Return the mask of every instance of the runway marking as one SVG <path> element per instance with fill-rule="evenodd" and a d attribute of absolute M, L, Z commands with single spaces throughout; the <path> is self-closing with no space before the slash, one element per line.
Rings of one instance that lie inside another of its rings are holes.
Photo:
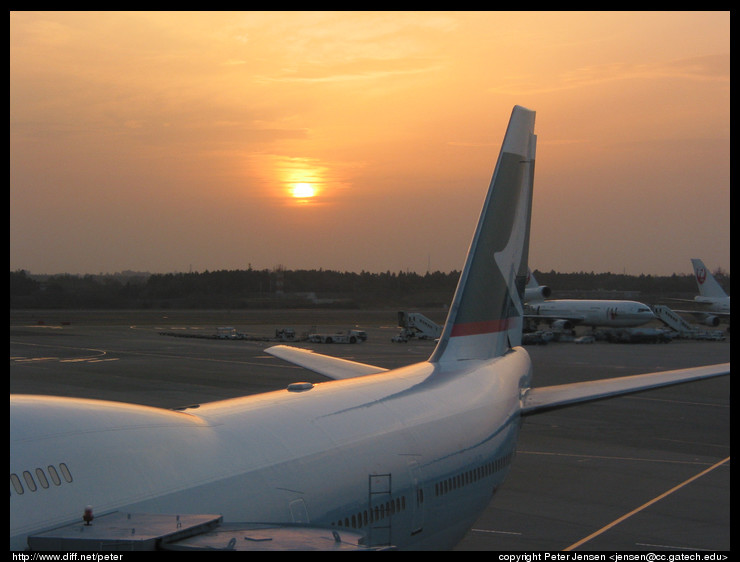
<path fill-rule="evenodd" d="M 564 551 L 570 551 L 582 545 L 605 532 L 657 502 L 684 487 L 690 483 L 721 466 L 729 461 L 731 457 L 727 457 L 699 473 L 663 493 L 635 509 L 622 516 L 588 536 L 573 544 L 565 548 Z"/>
<path fill-rule="evenodd" d="M 478 529 L 474 528 L 470 530 L 474 532 L 484 533 L 497 534 L 514 535 L 521 536 L 522 534 L 521 532 L 517 532 L 503 531 L 494 530 Z"/>
<path fill-rule="evenodd" d="M 94 362 L 119 360 L 119 358 L 100 359 L 109 354 L 127 355 L 162 358 L 167 359 L 171 358 L 182 359 L 183 356 L 166 353 L 125 351 L 110 349 L 106 350 L 90 348 L 57 345 L 39 344 L 11 341 L 10 344 L 25 345 L 36 347 L 46 347 L 77 350 L 94 351 L 100 354 L 97 356 L 89 356 L 85 358 L 80 358 L 62 359 L 58 357 L 30 358 L 13 358 L 14 362 L 18 363 L 36 361 L 56 361 L 64 363 L 69 362 Z M 221 359 L 209 357 L 190 357 L 189 360 L 246 365 L 254 365 L 281 368 L 285 368 L 285 365 L 281 365 L 276 362 L 274 364 L 240 360 Z M 271 360 L 276 358 L 270 356 L 266 356 Z"/>
<path fill-rule="evenodd" d="M 33 347 L 42 348 L 71 349 L 77 351 L 95 352 L 98 355 L 90 355 L 83 357 L 70 358 L 52 357 L 46 357 L 30 358 L 15 356 L 10 359 L 16 363 L 27 363 L 43 361 L 53 361 L 61 363 L 95 362 L 104 361 L 110 361 L 115 359 L 103 359 L 109 352 L 99 349 L 70 346 L 39 344 L 24 342 L 17 342 L 11 341 L 10 344 L 21 345 L 25 345 Z"/>
<path fill-rule="evenodd" d="M 665 549 L 701 551 L 706 551 L 713 552 L 713 550 L 707 549 L 698 548 L 694 547 L 682 546 L 662 545 L 645 543 L 636 543 L 636 546 L 641 546 L 648 547 L 654 549 Z"/>
<path fill-rule="evenodd" d="M 10 360 L 20 363 L 29 362 L 52 361 L 58 360 L 58 357 L 39 357 L 35 358 L 19 357 L 11 357 Z"/>
<path fill-rule="evenodd" d="M 553 456 L 570 457 L 590 459 L 619 460 L 646 462 L 654 462 L 676 464 L 701 465 L 706 465 L 706 462 L 673 460 L 663 459 L 657 459 L 634 457 L 625 457 L 601 455 L 592 455 L 568 453 L 548 452 L 526 451 L 517 451 L 517 454 L 527 454 L 549 456 Z"/>
<path fill-rule="evenodd" d="M 706 446 L 724 448 L 728 448 L 730 444 L 716 444 L 704 442 L 699 442 L 671 439 L 661 438 L 657 441 L 664 441 L 670 443 L 676 443 L 685 444 L 693 446 L 699 445 Z"/>
<path fill-rule="evenodd" d="M 61 363 L 69 363 L 82 362 L 86 362 L 90 361 L 90 358 L 76 358 L 74 359 L 59 359 L 60 364 Z"/>
<path fill-rule="evenodd" d="M 729 408 L 730 404 L 720 403 L 694 402 L 693 401 L 677 400 L 662 399 L 641 397 L 633 396 L 632 399 L 646 401 L 661 402 L 675 404 L 684 404 L 698 406 L 720 407 L 724 407 Z"/>

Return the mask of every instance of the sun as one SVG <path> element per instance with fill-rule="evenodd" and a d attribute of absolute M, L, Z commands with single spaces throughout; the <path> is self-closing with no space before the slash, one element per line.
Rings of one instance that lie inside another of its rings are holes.
<path fill-rule="evenodd" d="M 310 198 L 315 196 L 316 192 L 315 188 L 309 183 L 301 182 L 303 183 L 295 183 L 291 191 L 293 198 Z"/>

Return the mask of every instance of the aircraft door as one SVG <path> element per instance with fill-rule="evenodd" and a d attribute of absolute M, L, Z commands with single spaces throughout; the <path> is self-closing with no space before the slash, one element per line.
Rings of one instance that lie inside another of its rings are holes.
<path fill-rule="evenodd" d="M 422 479 L 421 470 L 417 462 L 412 460 L 408 466 L 412 487 L 412 496 L 410 499 L 410 508 L 412 512 L 411 536 L 417 534 L 423 531 L 424 521 L 424 494 L 422 486 Z"/>
<path fill-rule="evenodd" d="M 309 518 L 306 505 L 303 499 L 299 498 L 290 502 L 289 507 L 293 522 L 299 524 L 305 524 L 309 523 Z"/>

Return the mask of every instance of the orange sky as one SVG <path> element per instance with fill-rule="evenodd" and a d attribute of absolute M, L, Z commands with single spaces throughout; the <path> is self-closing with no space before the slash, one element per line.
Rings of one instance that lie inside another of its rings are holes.
<path fill-rule="evenodd" d="M 691 273 L 690 257 L 701 257 L 710 269 L 730 269 L 730 12 L 335 12 L 160 12 L 10 12 L 10 269 L 35 273 L 166 272 L 275 267 L 382 272 L 460 269 L 514 103 L 537 110 L 538 146 L 530 258 L 532 269 L 656 274 Z M 316 195 L 298 200 L 290 194 L 296 183 L 310 183 Z"/>

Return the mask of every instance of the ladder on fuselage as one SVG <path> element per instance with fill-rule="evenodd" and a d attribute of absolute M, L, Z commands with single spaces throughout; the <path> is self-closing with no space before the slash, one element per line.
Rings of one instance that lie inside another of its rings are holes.
<path fill-rule="evenodd" d="M 392 530 L 392 515 L 395 510 L 391 507 L 393 502 L 392 493 L 392 476 L 389 472 L 382 474 L 370 474 L 368 477 L 368 505 L 371 517 L 368 529 L 368 546 L 390 546 L 392 543 L 391 528 Z"/>

